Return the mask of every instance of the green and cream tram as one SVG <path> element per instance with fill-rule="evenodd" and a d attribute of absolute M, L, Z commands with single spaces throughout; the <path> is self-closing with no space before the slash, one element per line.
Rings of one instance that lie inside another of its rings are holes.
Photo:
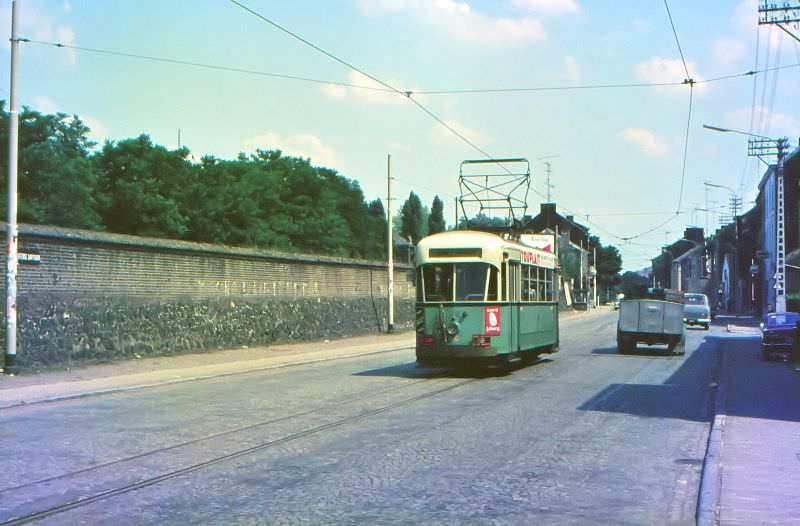
<path fill-rule="evenodd" d="M 419 242 L 416 252 L 417 301 L 416 306 L 416 358 L 420 365 L 464 361 L 481 361 L 489 363 L 503 363 L 517 359 L 531 360 L 540 354 L 557 351 L 559 341 L 556 263 L 556 255 L 490 233 L 475 231 L 451 231 L 428 236 Z"/>

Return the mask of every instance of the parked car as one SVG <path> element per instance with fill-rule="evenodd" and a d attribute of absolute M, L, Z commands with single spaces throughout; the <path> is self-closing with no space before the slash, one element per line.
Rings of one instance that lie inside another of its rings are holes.
<path fill-rule="evenodd" d="M 684 316 L 683 320 L 685 325 L 700 325 L 707 331 L 711 322 L 711 312 L 708 298 L 705 294 L 695 293 L 684 293 Z"/>
<path fill-rule="evenodd" d="M 761 341 L 761 348 L 763 359 L 768 360 L 772 352 L 791 353 L 796 352 L 797 339 L 797 325 L 800 320 L 800 313 L 790 312 L 784 313 L 771 313 L 766 315 L 761 325 L 762 334 Z"/>

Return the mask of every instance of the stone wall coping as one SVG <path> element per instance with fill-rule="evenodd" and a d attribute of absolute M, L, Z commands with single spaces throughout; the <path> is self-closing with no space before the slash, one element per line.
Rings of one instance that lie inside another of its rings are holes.
<path fill-rule="evenodd" d="M 46 238 L 78 242 L 122 246 L 135 248 L 156 249 L 193 253 L 202 253 L 227 256 L 244 257 L 286 261 L 386 269 L 386 263 L 382 262 L 358 259 L 290 253 L 243 247 L 238 247 L 160 238 L 146 237 L 42 225 L 19 224 L 19 236 Z M 402 263 L 395 263 L 395 268 L 403 270 L 412 270 L 413 266 Z M 0 228 L 7 231 L 7 222 L 0 222 Z"/>

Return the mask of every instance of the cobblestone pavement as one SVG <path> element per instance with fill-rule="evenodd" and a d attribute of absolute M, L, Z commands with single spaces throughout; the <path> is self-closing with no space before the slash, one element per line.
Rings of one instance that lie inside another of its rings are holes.
<path fill-rule="evenodd" d="M 413 362 L 413 334 L 385 335 L 340 341 L 134 361 L 76 371 L 0 379 L 0 400 L 5 400 L 0 446 L 7 460 L 0 474 L 0 521 L 47 509 L 53 514 L 38 517 L 51 524 L 277 524 L 694 524 L 707 442 L 722 379 L 737 380 L 731 359 L 747 355 L 753 342 L 718 325 L 710 331 L 689 330 L 686 357 L 668 356 L 660 349 L 641 349 L 634 355 L 617 355 L 614 342 L 615 312 L 603 310 L 563 317 L 562 351 L 538 363 L 501 373 L 417 368 Z M 747 489 L 735 487 L 737 461 L 735 424 L 724 429 L 718 472 L 722 474 L 713 518 L 736 523 L 733 513 Z M 753 398 L 727 389 L 729 422 L 736 417 L 792 424 L 791 415 L 781 417 L 741 404 Z M 20 400 L 33 401 L 85 394 L 84 398 L 19 405 Z M 763 364 L 767 373 L 789 369 L 782 362 Z"/>

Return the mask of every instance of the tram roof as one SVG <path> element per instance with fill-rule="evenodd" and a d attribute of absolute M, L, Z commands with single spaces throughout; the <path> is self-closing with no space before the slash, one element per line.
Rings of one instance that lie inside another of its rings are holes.
<path fill-rule="evenodd" d="M 459 261 L 481 261 L 489 263 L 499 268 L 504 259 L 504 254 L 514 260 L 519 260 L 521 256 L 528 262 L 551 268 L 556 266 L 554 254 L 513 241 L 488 232 L 465 230 L 456 230 L 431 235 L 424 238 L 418 243 L 416 253 L 416 265 L 435 262 L 443 263 Z M 524 255 L 533 255 L 534 258 L 525 258 Z M 472 252 L 468 249 L 481 249 Z"/>

